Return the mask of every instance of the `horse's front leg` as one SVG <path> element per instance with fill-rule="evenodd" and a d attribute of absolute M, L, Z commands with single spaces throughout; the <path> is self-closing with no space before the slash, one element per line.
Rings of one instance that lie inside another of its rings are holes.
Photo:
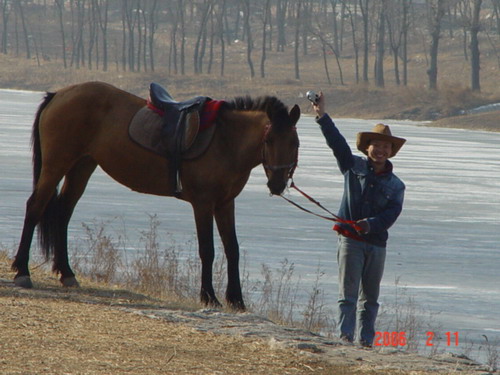
<path fill-rule="evenodd" d="M 194 213 L 196 224 L 199 249 L 199 255 L 201 260 L 202 268 L 200 298 L 202 303 L 208 306 L 220 307 L 222 306 L 216 297 L 213 285 L 213 264 L 215 255 L 214 251 L 213 228 L 213 212 L 211 208 L 198 206 L 193 204 Z"/>
<path fill-rule="evenodd" d="M 242 295 L 239 271 L 239 247 L 235 229 L 234 199 L 216 208 L 215 213 L 215 217 L 217 224 L 218 230 L 222 240 L 227 260 L 228 283 L 226 293 L 226 299 L 231 308 L 242 311 L 246 310 Z"/>

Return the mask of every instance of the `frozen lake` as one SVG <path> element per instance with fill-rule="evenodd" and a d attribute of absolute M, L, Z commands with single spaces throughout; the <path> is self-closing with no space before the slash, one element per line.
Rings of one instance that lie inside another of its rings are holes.
<path fill-rule="evenodd" d="M 407 138 L 407 143 L 394 160 L 395 172 L 405 183 L 407 188 L 403 213 L 390 232 L 386 266 L 381 295 L 381 305 L 394 303 L 396 296 L 395 279 L 418 306 L 432 313 L 442 331 L 435 334 L 443 336 L 447 332 L 458 332 L 459 336 L 477 344 L 484 343 L 483 334 L 492 342 L 500 340 L 500 256 L 500 133 L 494 133 L 424 127 L 408 122 L 386 121 L 395 135 Z M 277 197 L 269 197 L 262 166 L 254 170 L 246 188 L 236 201 L 237 228 L 242 252 L 246 252 L 247 269 L 252 277 L 259 278 L 262 262 L 275 269 L 286 259 L 295 264 L 295 274 L 300 275 L 303 291 L 311 291 L 319 266 L 326 274 L 321 280 L 330 307 L 335 309 L 337 288 L 336 237 L 329 222 L 304 213 Z M 25 202 L 31 193 L 30 133 L 34 114 L 43 93 L 0 90 L 0 245 L 13 249 L 17 247 L 23 223 Z M 149 214 L 157 214 L 163 230 L 169 233 L 181 244 L 194 238 L 194 222 L 190 206 L 174 199 L 143 195 L 129 191 L 98 170 L 91 179 L 87 191 L 77 207 L 70 228 L 72 238 L 82 235 L 82 223 L 91 223 L 95 220 L 115 222 L 133 234 L 147 229 Z M 304 115 L 297 126 L 301 143 L 298 167 L 295 174 L 296 184 L 333 211 L 337 210 L 342 193 L 343 181 L 332 154 L 312 116 Z M 375 120 L 339 119 L 336 123 L 355 150 L 356 132 L 372 129 Z M 291 192 L 297 200 L 301 200 L 296 192 Z M 457 352 L 464 348 L 448 348 Z"/>

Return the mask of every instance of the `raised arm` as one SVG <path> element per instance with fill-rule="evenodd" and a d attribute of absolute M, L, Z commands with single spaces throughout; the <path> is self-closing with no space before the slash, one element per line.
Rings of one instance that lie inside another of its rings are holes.
<path fill-rule="evenodd" d="M 352 167 L 354 163 L 354 160 L 352 152 L 347 142 L 334 123 L 328 114 L 325 109 L 325 98 L 322 92 L 320 92 L 318 102 L 313 104 L 313 108 L 316 113 L 316 121 L 320 126 L 323 134 L 329 147 L 331 148 L 337 160 L 338 165 L 342 173 L 344 173 Z"/>

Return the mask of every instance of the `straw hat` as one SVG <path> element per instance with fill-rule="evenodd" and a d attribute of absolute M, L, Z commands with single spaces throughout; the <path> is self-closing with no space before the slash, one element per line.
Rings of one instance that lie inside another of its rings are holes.
<path fill-rule="evenodd" d="M 387 141 L 392 143 L 392 153 L 389 157 L 394 157 L 406 141 L 406 139 L 396 137 L 392 135 L 389 126 L 379 123 L 374 126 L 372 132 L 361 132 L 357 134 L 357 149 L 366 155 L 368 146 L 371 140 L 378 140 Z"/>

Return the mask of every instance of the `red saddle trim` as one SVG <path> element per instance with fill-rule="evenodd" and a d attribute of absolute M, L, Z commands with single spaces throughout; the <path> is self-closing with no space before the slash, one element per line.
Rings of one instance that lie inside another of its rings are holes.
<path fill-rule="evenodd" d="M 200 114 L 200 131 L 206 130 L 215 124 L 215 120 L 219 111 L 221 107 L 224 102 L 223 100 L 207 100 L 204 105 L 202 110 Z M 162 117 L 164 115 L 164 111 L 162 109 L 158 108 L 149 100 L 147 100 L 147 107 Z"/>
<path fill-rule="evenodd" d="M 223 100 L 207 100 L 204 105 L 202 111 L 200 115 L 200 132 L 214 125 L 219 110 L 224 102 Z"/>
<path fill-rule="evenodd" d="M 164 111 L 160 109 L 153 105 L 153 104 L 148 98 L 147 103 L 147 107 L 154 112 L 161 116 L 165 115 L 164 114 Z"/>

